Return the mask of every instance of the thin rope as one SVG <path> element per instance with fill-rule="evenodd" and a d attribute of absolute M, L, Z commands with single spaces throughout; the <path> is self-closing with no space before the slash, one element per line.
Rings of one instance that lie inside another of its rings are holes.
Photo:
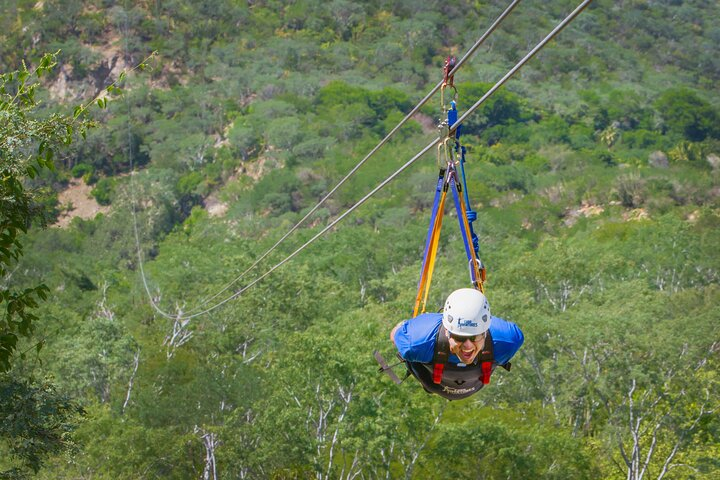
<path fill-rule="evenodd" d="M 187 311 L 191 313 L 196 311 L 225 292 L 250 272 L 294 232 L 314 213 L 348 180 L 383 146 L 387 143 L 392 136 L 412 117 L 418 112 L 443 85 L 442 80 L 374 147 L 361 161 L 355 165 L 343 179 L 334 187 L 300 220 L 291 228 L 271 247 L 266 251 L 249 267 L 214 294 L 200 302 L 197 306 Z M 521 0 L 514 0 L 490 26 L 486 31 L 464 55 L 457 63 L 448 76 L 454 75 L 475 52 L 489 36 L 512 11 Z"/>
<path fill-rule="evenodd" d="M 237 297 L 293 258 L 308 246 L 346 217 L 394 179 L 422 156 L 434 147 L 440 139 L 437 138 L 392 174 L 339 217 L 328 225 L 304 244 L 293 252 L 262 275 L 254 280 L 249 284 L 242 288 L 223 300 L 204 310 L 190 315 L 185 315 L 180 318 L 185 319 L 190 319 L 210 312 Z"/>
<path fill-rule="evenodd" d="M 290 260 L 356 209 L 410 166 L 428 151 L 434 147 L 442 140 L 438 137 L 376 187 L 339 217 L 284 259 L 247 285 L 223 300 L 202 311 L 180 317 L 184 319 L 189 319 L 206 314 L 220 307 L 226 303 L 236 298 Z M 461 123 L 487 100 L 496 90 L 502 86 L 528 61 L 586 8 L 592 0 L 585 0 L 522 59 L 506 74 L 454 124 L 456 128 L 451 128 L 450 136 Z"/>
<path fill-rule="evenodd" d="M 562 30 L 593 1 L 591 0 L 585 0 L 570 14 L 559 24 L 518 63 L 480 99 L 464 114 L 454 123 L 454 128 L 450 127 L 450 133 L 453 133 L 473 111 L 510 78 L 541 49 Z"/>
<path fill-rule="evenodd" d="M 130 169 L 130 175 L 131 213 L 133 220 L 133 231 L 140 274 L 145 291 L 152 306 L 158 313 L 164 317 L 172 319 L 177 318 L 177 315 L 173 315 L 164 311 L 158 307 L 153 297 L 145 274 L 143 256 L 139 235 L 137 215 L 137 200 L 135 180 L 135 172 L 134 157 L 132 151 L 132 137 L 130 121 L 132 110 L 128 95 L 124 91 L 123 95 L 125 100 L 127 111 L 126 129 L 127 133 L 127 150 L 126 157 L 128 161 Z M 128 19 L 127 0 L 124 5 L 125 12 L 125 16 L 123 24 L 124 48 L 125 59 L 129 56 L 128 28 Z"/>

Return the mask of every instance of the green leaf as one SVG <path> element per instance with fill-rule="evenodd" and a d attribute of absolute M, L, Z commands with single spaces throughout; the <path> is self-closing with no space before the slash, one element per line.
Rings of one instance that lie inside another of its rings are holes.
<path fill-rule="evenodd" d="M 122 90 L 113 84 L 113 85 L 108 86 L 107 89 L 106 89 L 109 94 L 116 95 L 122 95 Z"/>
<path fill-rule="evenodd" d="M 22 93 L 25 89 L 22 87 L 29 76 L 29 72 L 25 71 L 20 71 L 19 73 L 18 71 L 18 76 L 17 80 L 20 85 L 21 85 L 19 89 L 19 93 Z"/>
<path fill-rule="evenodd" d="M 44 301 L 45 300 L 47 299 L 47 295 L 46 291 L 40 288 L 38 288 L 37 290 L 36 288 L 36 293 L 40 299 Z"/>

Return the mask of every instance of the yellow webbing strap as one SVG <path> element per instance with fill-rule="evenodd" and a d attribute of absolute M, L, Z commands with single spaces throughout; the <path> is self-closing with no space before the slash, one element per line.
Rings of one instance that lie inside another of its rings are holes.
<path fill-rule="evenodd" d="M 440 198 L 434 226 L 432 231 L 431 242 L 428 251 L 428 257 L 426 260 L 419 285 L 413 312 L 413 318 L 420 313 L 425 313 L 426 309 L 426 303 L 430 288 L 433 274 L 435 261 L 438 248 L 443 218 L 445 201 L 447 197 L 447 189 L 444 188 Z"/>

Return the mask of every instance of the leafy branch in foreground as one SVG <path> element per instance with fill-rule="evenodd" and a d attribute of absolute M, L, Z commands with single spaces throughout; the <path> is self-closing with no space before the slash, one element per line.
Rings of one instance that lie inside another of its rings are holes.
<path fill-rule="evenodd" d="M 43 283 L 27 288 L 13 286 L 12 279 L 23 251 L 21 236 L 34 223 L 45 227 L 47 213 L 42 203 L 42 191 L 28 186 L 27 180 L 35 178 L 43 169 L 53 170 L 55 154 L 70 146 L 78 132 L 83 137 L 95 124 L 85 113 L 95 101 L 100 108 L 107 107 L 107 96 L 123 93 L 115 84 L 124 80 L 125 72 L 112 84 L 104 90 L 105 96 L 76 108 L 74 115 L 55 114 L 45 117 L 37 115 L 38 102 L 35 97 L 41 80 L 56 64 L 57 53 L 44 55 L 35 68 L 30 70 L 24 62 L 19 70 L 0 74 L 0 399 L 0 417 L 4 419 L 0 432 L 0 452 L 6 454 L 0 464 L 0 478 L 26 478 L 31 471 L 37 474 L 47 458 L 70 448 L 73 444 L 68 435 L 74 428 L 73 417 L 83 411 L 72 400 L 56 391 L 50 382 L 14 376 L 10 371 L 20 338 L 30 339 L 38 317 L 33 311 L 50 291 Z M 39 352 L 45 341 L 41 340 L 20 355 L 34 348 Z M 145 69 L 145 62 L 132 69 Z"/>
<path fill-rule="evenodd" d="M 50 71 L 56 63 L 56 54 L 45 54 L 35 69 L 29 71 L 25 63 L 19 71 L 0 74 L 0 301 L 3 312 L 0 318 L 0 371 L 4 372 L 10 369 L 10 360 L 18 342 L 18 335 L 29 338 L 33 328 L 32 322 L 38 319 L 31 311 L 37 304 L 37 300 L 44 300 L 48 292 L 47 287 L 43 284 L 21 290 L 12 288 L 10 283 L 12 275 L 9 269 L 23 254 L 23 246 L 18 236 L 26 231 L 34 220 L 45 226 L 45 213 L 39 201 L 40 191 L 26 187 L 25 180 L 35 178 L 42 168 L 53 169 L 56 150 L 71 143 L 73 136 L 73 119 L 66 116 L 54 114 L 44 119 L 34 118 L 33 112 L 38 104 L 35 94 L 42 76 Z M 82 120 L 77 126 L 82 133 L 93 124 L 87 120 Z"/>
<path fill-rule="evenodd" d="M 78 132 L 84 138 L 88 129 L 96 125 L 87 116 L 88 109 L 94 102 L 101 108 L 107 108 L 107 95 L 117 95 L 123 92 L 116 85 L 123 81 L 127 74 L 124 70 L 117 80 L 90 101 L 75 108 L 73 115 L 52 114 L 46 118 L 37 118 L 34 112 L 38 104 L 35 95 L 43 75 L 49 73 L 56 64 L 58 52 L 44 55 L 34 69 L 30 70 L 24 62 L 19 70 L 0 74 L 0 312 L 0 373 L 11 369 L 11 358 L 16 349 L 19 337 L 30 338 L 37 317 L 32 311 L 37 305 L 38 300 L 45 300 L 49 290 L 43 283 L 30 288 L 20 289 L 11 287 L 12 272 L 11 268 L 23 254 L 23 246 L 19 238 L 35 221 L 44 227 L 46 223 L 46 213 L 41 202 L 41 191 L 26 186 L 26 180 L 35 178 L 43 168 L 54 170 L 54 160 L 56 152 L 70 145 Z M 154 52 L 130 71 L 147 69 L 147 61 L 155 56 Z M 36 346 L 38 351 L 42 345 L 40 341 Z"/>

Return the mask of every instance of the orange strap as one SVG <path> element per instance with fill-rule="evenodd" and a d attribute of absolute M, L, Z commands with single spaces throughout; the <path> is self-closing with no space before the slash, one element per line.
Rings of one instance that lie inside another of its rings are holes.
<path fill-rule="evenodd" d="M 425 313 L 427 300 L 434 270 L 434 266 L 439 243 L 441 229 L 443 220 L 444 206 L 447 196 L 447 188 L 443 188 L 443 191 L 441 195 L 435 221 L 432 232 L 430 245 L 428 251 L 428 257 L 425 263 L 421 276 L 416 297 L 415 305 L 413 311 L 413 318 L 421 313 Z"/>
<path fill-rule="evenodd" d="M 458 191 L 458 197 L 461 222 L 467 238 L 471 238 L 470 226 L 468 221 L 466 208 L 460 184 L 453 166 L 449 163 L 448 173 L 444 183 L 434 224 L 432 228 L 430 243 L 417 291 L 413 312 L 413 318 L 426 311 L 426 304 L 430 289 L 439 242 L 444 212 L 444 208 L 450 181 L 456 181 L 455 186 Z M 473 279 L 475 279 L 474 286 L 480 291 L 484 293 L 485 269 L 480 267 L 474 249 L 470 246 L 471 266 Z"/>

